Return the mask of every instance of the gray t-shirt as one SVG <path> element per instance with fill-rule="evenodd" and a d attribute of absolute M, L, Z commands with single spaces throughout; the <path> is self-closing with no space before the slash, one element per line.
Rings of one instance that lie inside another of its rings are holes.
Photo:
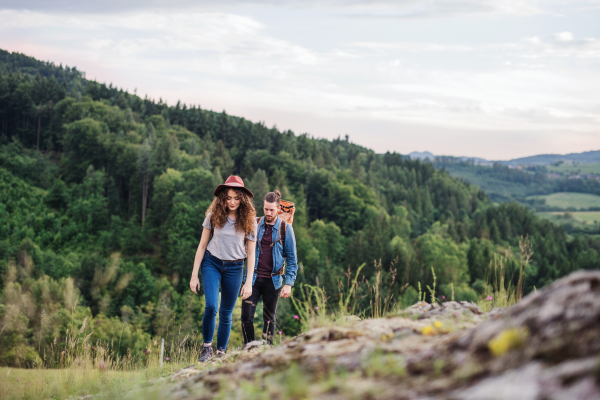
<path fill-rule="evenodd" d="M 246 238 L 251 241 L 256 241 L 256 237 L 255 234 L 257 225 L 255 221 L 252 233 L 244 237 L 243 233 L 236 231 L 235 225 L 235 221 L 228 216 L 225 225 L 221 228 L 215 228 L 214 230 L 212 239 L 208 242 L 207 250 L 216 257 L 222 260 L 233 260 L 244 259 L 247 257 L 243 239 Z M 206 217 L 202 225 L 204 227 L 211 230 L 210 216 L 210 212 Z"/>

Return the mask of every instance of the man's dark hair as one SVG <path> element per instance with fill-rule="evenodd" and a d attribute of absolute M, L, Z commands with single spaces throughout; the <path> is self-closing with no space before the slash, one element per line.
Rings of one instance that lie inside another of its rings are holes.
<path fill-rule="evenodd" d="M 277 190 L 275 190 L 275 191 L 267 193 L 264 198 L 264 202 L 265 201 L 269 203 L 277 203 L 278 206 L 280 203 L 281 197 L 281 193 Z"/>

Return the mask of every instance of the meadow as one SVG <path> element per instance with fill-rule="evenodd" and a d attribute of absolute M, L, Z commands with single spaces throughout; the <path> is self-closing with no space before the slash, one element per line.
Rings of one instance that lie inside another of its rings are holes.
<path fill-rule="evenodd" d="M 567 192 L 560 192 L 547 195 L 528 196 L 526 200 L 532 200 L 536 201 L 543 200 L 546 206 L 560 208 L 565 210 L 568 209 L 572 209 L 583 210 L 591 208 L 600 207 L 600 196 L 592 194 Z"/>
<path fill-rule="evenodd" d="M 600 174 L 600 163 L 590 163 L 586 164 L 572 163 L 564 163 L 557 166 L 551 165 L 546 166 L 547 170 L 552 173 L 556 173 L 565 175 L 578 174 Z"/>
<path fill-rule="evenodd" d="M 546 219 L 558 225 L 561 225 L 568 232 L 595 233 L 600 233 L 600 211 L 570 211 L 564 212 L 541 212 L 537 213 L 538 216 Z"/>
<path fill-rule="evenodd" d="M 106 370 L 95 368 L 85 368 L 75 367 L 60 369 L 25 369 L 0 367 L 0 398 L 7 400 L 16 399 L 60 399 L 72 396 L 84 396 L 102 392 L 106 398 L 121 398 L 123 393 L 130 390 L 148 380 L 157 378 L 172 371 L 172 363 L 162 370 L 154 368 L 148 368 L 126 371 L 110 369 Z"/>

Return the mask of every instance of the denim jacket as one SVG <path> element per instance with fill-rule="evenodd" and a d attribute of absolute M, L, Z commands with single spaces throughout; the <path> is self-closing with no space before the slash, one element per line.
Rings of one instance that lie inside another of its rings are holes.
<path fill-rule="evenodd" d="M 297 256 L 295 235 L 292 226 L 288 223 L 286 228 L 285 249 L 283 248 L 282 241 L 277 241 L 272 248 L 273 258 L 273 273 L 279 271 L 284 265 L 284 261 L 286 262 L 285 279 L 285 283 L 293 286 L 296 279 L 297 271 Z M 254 285 L 257 275 L 258 262 L 261 249 L 260 243 L 265 231 L 265 219 L 262 218 L 257 230 L 257 236 L 255 258 L 255 269 L 252 284 Z M 282 221 L 278 216 L 272 230 L 272 239 L 274 243 L 279 236 L 279 228 Z M 283 275 L 273 275 L 272 279 L 276 290 L 283 286 Z"/>

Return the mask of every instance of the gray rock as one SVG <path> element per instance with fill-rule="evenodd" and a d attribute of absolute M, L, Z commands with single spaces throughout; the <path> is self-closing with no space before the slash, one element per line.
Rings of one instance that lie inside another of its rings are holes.
<path fill-rule="evenodd" d="M 542 370 L 542 366 L 538 363 L 533 363 L 519 369 L 510 371 L 499 376 L 490 377 L 479 382 L 473 386 L 459 391 L 454 394 L 449 398 L 459 400 L 537 400 L 541 392 L 541 388 L 537 378 L 540 374 Z"/>
<path fill-rule="evenodd" d="M 401 312 L 401 314 L 411 318 L 424 319 L 426 318 L 455 317 L 465 313 L 479 315 L 483 314 L 480 308 L 474 303 L 463 301 L 458 302 L 454 301 L 450 301 L 439 304 L 431 304 L 424 302 L 419 302 Z"/>
<path fill-rule="evenodd" d="M 247 351 L 260 347 L 267 345 L 267 344 L 266 340 L 256 340 L 246 344 L 243 348 L 243 350 Z"/>

